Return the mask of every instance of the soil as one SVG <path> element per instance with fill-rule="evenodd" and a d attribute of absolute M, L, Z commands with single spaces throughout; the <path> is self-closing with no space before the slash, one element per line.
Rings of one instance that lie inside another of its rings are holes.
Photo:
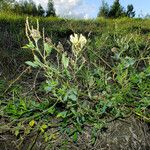
<path fill-rule="evenodd" d="M 55 140 L 54 140 L 50 142 L 44 142 L 44 140 L 39 136 L 36 135 L 38 134 L 33 134 L 24 139 L 20 145 L 18 139 L 14 136 L 9 133 L 1 134 L 0 137 L 0 150 L 71 150 L 123 150 L 150 150 L 150 125 L 140 120 L 133 116 L 128 118 L 115 120 L 109 123 L 105 131 L 101 130 L 97 132 L 97 138 L 96 138 L 94 143 L 93 144 L 92 137 L 92 130 L 90 127 L 86 127 L 84 130 L 83 134 L 78 137 L 78 141 L 75 143 L 68 137 L 66 135 L 62 135 Z M 53 131 L 57 129 L 52 129 L 48 132 L 55 132 Z"/>

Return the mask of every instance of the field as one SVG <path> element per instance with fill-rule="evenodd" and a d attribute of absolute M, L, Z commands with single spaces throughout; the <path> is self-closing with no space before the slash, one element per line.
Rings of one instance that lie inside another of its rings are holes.
<path fill-rule="evenodd" d="M 38 18 L 22 16 L 17 16 L 9 14 L 0 14 L 0 74 L 0 121 L 0 150 L 6 149 L 15 150 L 21 149 L 25 150 L 38 149 L 42 150 L 57 149 L 65 150 L 69 149 L 94 150 L 121 150 L 119 149 L 128 150 L 133 149 L 146 150 L 150 149 L 150 52 L 150 20 L 146 19 L 132 19 L 128 18 L 112 19 L 99 18 L 94 20 L 70 20 L 59 18 Z"/>

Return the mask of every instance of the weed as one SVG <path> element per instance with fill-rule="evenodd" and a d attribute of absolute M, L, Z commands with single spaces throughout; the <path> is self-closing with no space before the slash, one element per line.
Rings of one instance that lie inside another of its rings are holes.
<path fill-rule="evenodd" d="M 69 138 L 71 137 L 74 143 L 76 143 L 80 135 L 84 130 L 86 126 L 90 126 L 92 129 L 92 137 L 91 141 L 94 145 L 97 136 L 97 132 L 102 130 L 106 124 L 118 118 L 123 118 L 127 117 L 133 113 L 147 122 L 150 122 L 148 110 L 150 106 L 150 69 L 149 64 L 150 60 L 149 53 L 149 43 L 147 40 L 145 46 L 143 46 L 144 39 L 139 40 L 140 34 L 137 33 L 133 35 L 119 32 L 121 30 L 116 27 L 114 32 L 104 33 L 90 40 L 81 34 L 71 34 L 68 42 L 71 48 L 66 50 L 60 42 L 53 43 L 52 39 L 46 36 L 44 29 L 41 34 L 38 20 L 36 28 L 30 25 L 28 18 L 26 21 L 26 35 L 29 42 L 22 48 L 29 50 L 33 57 L 33 59 L 26 61 L 26 65 L 30 66 L 35 70 L 39 70 L 34 79 L 34 91 L 31 95 L 23 96 L 21 95 L 23 87 L 18 86 L 13 82 L 14 85 L 6 92 L 10 92 L 10 99 L 5 104 L 2 100 L 0 115 L 4 116 L 10 119 L 10 123 L 1 127 L 2 130 L 8 129 L 12 131 L 17 137 L 24 138 L 32 132 L 36 132 L 44 137 L 46 141 L 52 141 L 62 134 L 66 134 Z M 36 84 L 39 73 L 45 79 Z M 1 91 L 5 91 L 3 80 L 0 85 Z M 54 127 L 56 130 L 50 132 Z M 123 19 L 119 22 L 127 21 Z"/>

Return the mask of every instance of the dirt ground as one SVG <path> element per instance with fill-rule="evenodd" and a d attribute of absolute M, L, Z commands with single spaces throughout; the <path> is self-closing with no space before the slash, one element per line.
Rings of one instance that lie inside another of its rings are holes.
<path fill-rule="evenodd" d="M 64 135 L 62 135 L 54 141 L 49 142 L 45 142 L 39 137 L 35 138 L 36 135 L 31 135 L 33 136 L 28 137 L 23 141 L 21 145 L 18 145 L 18 142 L 16 138 L 8 133 L 2 134 L 0 136 L 0 150 L 71 150 L 123 150 L 150 150 L 150 125 L 145 123 L 141 120 L 137 119 L 137 118 L 132 116 L 132 117 L 124 119 L 120 119 L 110 122 L 107 126 L 106 130 L 104 131 L 98 131 L 97 134 L 98 135 L 93 145 L 91 134 L 92 131 L 90 127 L 86 127 L 83 134 L 79 136 L 78 141 L 74 143 Z M 65 142 L 68 141 L 70 142 Z"/>

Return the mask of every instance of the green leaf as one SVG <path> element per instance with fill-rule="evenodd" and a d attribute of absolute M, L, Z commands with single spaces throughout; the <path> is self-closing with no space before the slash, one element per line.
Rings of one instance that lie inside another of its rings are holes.
<path fill-rule="evenodd" d="M 34 63 L 39 66 L 43 66 L 41 65 L 43 64 L 36 55 L 34 55 L 34 61 L 35 59 Z"/>
<path fill-rule="evenodd" d="M 71 99 L 73 101 L 77 101 L 77 96 L 73 93 L 68 96 L 70 100 Z"/>
<path fill-rule="evenodd" d="M 128 70 L 126 68 L 125 72 L 124 70 L 120 76 L 118 73 L 117 78 L 117 79 L 120 85 L 122 85 L 122 86 L 126 84 L 124 83 L 127 83 Z"/>
<path fill-rule="evenodd" d="M 45 86 L 44 84 L 44 89 L 47 93 L 53 90 L 54 88 L 55 90 L 55 88 L 58 84 L 58 82 L 53 80 L 47 80 Z"/>
<path fill-rule="evenodd" d="M 73 136 L 73 141 L 76 142 L 77 142 L 78 137 L 78 133 L 76 131 Z"/>
<path fill-rule="evenodd" d="M 54 107 L 50 107 L 48 111 L 48 113 L 53 114 L 54 114 L 55 110 L 55 108 Z"/>
<path fill-rule="evenodd" d="M 34 54 L 34 58 L 35 62 L 40 62 L 39 58 L 35 55 Z"/>
<path fill-rule="evenodd" d="M 19 130 L 17 130 L 19 129 L 15 130 L 15 135 L 18 136 L 19 134 Z"/>
<path fill-rule="evenodd" d="M 44 43 L 44 50 L 45 50 L 47 55 L 49 55 L 50 54 L 52 50 L 52 46 L 50 44 L 46 43 Z"/>
<path fill-rule="evenodd" d="M 124 68 L 127 68 L 134 65 L 136 61 L 134 61 L 136 60 L 130 57 L 126 56 L 125 59 L 122 60 L 122 62 L 124 66 Z"/>
<path fill-rule="evenodd" d="M 40 127 L 43 129 L 47 129 L 49 127 L 45 124 L 44 124 Z"/>
<path fill-rule="evenodd" d="M 67 69 L 67 68 L 69 64 L 69 58 L 66 57 L 66 55 L 68 54 L 64 53 L 62 55 L 62 63 L 65 69 Z"/>
<path fill-rule="evenodd" d="M 30 127 L 33 127 L 35 125 L 35 121 L 33 120 L 32 119 L 29 123 Z"/>
<path fill-rule="evenodd" d="M 30 66 L 34 68 L 38 67 L 39 66 L 35 63 L 30 61 L 26 61 L 25 63 Z"/>
<path fill-rule="evenodd" d="M 49 138 L 48 134 L 47 133 L 46 131 L 44 134 L 45 142 L 47 142 Z"/>
<path fill-rule="evenodd" d="M 41 132 L 44 133 L 44 129 L 42 128 L 40 128 Z"/>
<path fill-rule="evenodd" d="M 67 114 L 67 111 L 64 111 L 60 113 L 57 115 L 57 118 L 65 118 Z"/>
<path fill-rule="evenodd" d="M 68 92 L 68 98 L 73 101 L 77 101 L 78 99 L 77 90 L 72 88 L 72 90 L 71 88 Z"/>
<path fill-rule="evenodd" d="M 40 129 L 43 134 L 48 127 L 46 124 L 43 124 L 40 128 Z"/>
<path fill-rule="evenodd" d="M 35 48 L 35 44 L 34 46 L 33 42 L 29 42 L 29 44 L 27 44 L 21 48 L 30 49 L 34 49 Z"/>
<path fill-rule="evenodd" d="M 54 87 L 50 86 L 45 86 L 44 89 L 47 93 L 53 90 L 51 89 Z"/>
<path fill-rule="evenodd" d="M 77 116 L 77 113 L 74 108 L 71 108 L 71 112 L 76 116 Z"/>

